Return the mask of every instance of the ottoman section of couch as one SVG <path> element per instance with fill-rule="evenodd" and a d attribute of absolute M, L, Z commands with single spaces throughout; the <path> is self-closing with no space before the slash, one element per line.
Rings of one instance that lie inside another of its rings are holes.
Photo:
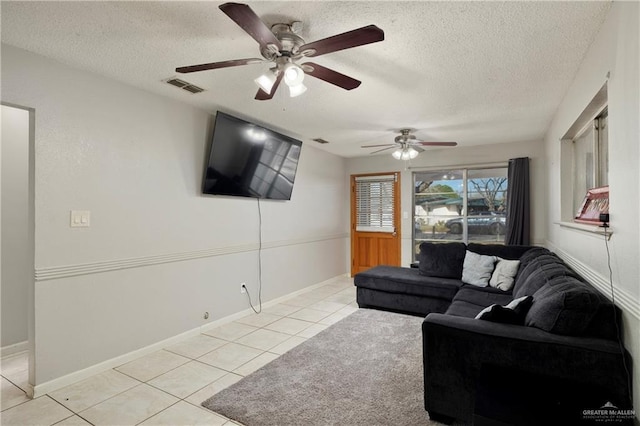
<path fill-rule="evenodd" d="M 417 269 L 382 265 L 356 274 L 354 278 L 354 284 L 357 288 L 357 300 L 359 307 L 364 308 L 371 307 L 412 314 L 423 315 L 433 312 L 442 313 L 446 311 L 462 283 L 457 279 L 422 276 Z"/>

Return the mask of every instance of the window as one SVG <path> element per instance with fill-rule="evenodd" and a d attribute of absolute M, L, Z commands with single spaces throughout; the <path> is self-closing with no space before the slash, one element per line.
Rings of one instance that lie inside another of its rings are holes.
<path fill-rule="evenodd" d="M 607 84 L 605 83 L 564 135 L 561 141 L 560 188 L 560 217 L 562 222 L 573 222 L 588 190 L 608 185 L 608 104 Z"/>
<path fill-rule="evenodd" d="M 594 119 L 590 121 L 581 134 L 572 140 L 573 146 L 573 211 L 576 213 L 582 204 L 585 195 L 589 189 L 608 185 L 608 141 L 607 122 L 608 112 L 606 107 L 603 112 Z"/>
<path fill-rule="evenodd" d="M 356 207 L 356 230 L 363 232 L 395 232 L 394 214 L 395 196 L 394 191 L 395 175 L 359 176 L 355 177 Z"/>
<path fill-rule="evenodd" d="M 414 172 L 414 231 L 413 235 L 414 257 L 419 251 L 419 245 L 424 241 L 455 241 L 487 243 L 503 243 L 506 227 L 506 197 L 508 184 L 507 167 L 497 167 L 495 168 L 483 168 L 424 171 Z"/>

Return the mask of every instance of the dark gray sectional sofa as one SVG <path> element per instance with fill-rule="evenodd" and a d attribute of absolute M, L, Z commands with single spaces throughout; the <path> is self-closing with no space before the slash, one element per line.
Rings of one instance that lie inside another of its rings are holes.
<path fill-rule="evenodd" d="M 585 423 L 584 410 L 597 409 L 608 402 L 628 409 L 631 405 L 631 358 L 619 342 L 620 312 L 610 300 L 585 281 L 552 252 L 540 247 L 447 243 L 422 243 L 419 268 L 379 266 L 355 275 L 354 283 L 357 288 L 357 301 L 360 307 L 381 309 L 426 316 L 422 326 L 423 340 L 425 407 L 431 418 L 439 420 L 457 419 L 467 423 L 484 424 L 538 424 L 549 421 L 561 421 L 568 425 Z M 507 291 L 467 284 L 461 281 L 466 250 L 478 254 L 520 261 L 512 288 Z M 515 324 L 475 318 L 484 309 L 495 304 L 503 306 L 524 296 L 532 305 Z M 521 397 L 509 400 L 520 393 Z"/>

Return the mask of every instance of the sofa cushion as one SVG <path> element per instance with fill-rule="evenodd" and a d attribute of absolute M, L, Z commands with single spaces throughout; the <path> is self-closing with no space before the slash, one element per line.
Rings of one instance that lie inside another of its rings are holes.
<path fill-rule="evenodd" d="M 527 295 L 532 295 L 550 280 L 558 276 L 570 276 L 575 278 L 579 278 L 572 270 L 565 265 L 563 261 L 556 256 L 551 254 L 544 254 L 535 259 L 531 260 L 524 268 L 520 267 L 514 283 L 513 294 L 514 298 L 518 298 Z"/>
<path fill-rule="evenodd" d="M 407 268 L 381 265 L 359 273 L 354 276 L 354 284 L 358 287 L 360 287 L 392 293 L 400 293 L 412 295 L 431 297 L 448 300 L 452 300 L 462 283 L 458 280 L 454 279 L 422 276 L 416 268 Z"/>
<path fill-rule="evenodd" d="M 481 310 L 486 307 L 481 306 L 461 300 L 451 302 L 451 304 L 444 314 L 455 316 L 470 318 L 475 318 Z"/>
<path fill-rule="evenodd" d="M 493 288 L 488 287 L 482 288 L 470 285 L 464 285 L 457 293 L 453 299 L 453 301 L 462 301 L 474 304 L 478 306 L 482 309 L 493 304 L 505 305 L 512 301 L 513 299 L 511 295 Z"/>
<path fill-rule="evenodd" d="M 533 294 L 533 303 L 526 317 L 525 325 L 536 327 L 548 332 L 565 335 L 582 335 L 595 315 L 600 304 L 600 297 L 591 286 L 570 276 L 559 276 L 549 280 L 546 284 Z"/>
<path fill-rule="evenodd" d="M 465 283 L 475 285 L 480 287 L 484 287 L 488 286 L 489 280 L 495 267 L 496 257 L 494 256 L 484 256 L 467 250 L 463 264 L 462 281 Z"/>
<path fill-rule="evenodd" d="M 459 279 L 462 277 L 463 262 L 465 257 L 466 247 L 464 243 L 434 243 L 424 242 L 420 245 L 419 264 L 419 272 L 424 276 Z"/>
<path fill-rule="evenodd" d="M 505 291 L 510 290 L 513 286 L 520 262 L 519 260 L 507 260 L 499 257 L 495 268 L 489 281 L 489 286 L 495 288 Z"/>
<path fill-rule="evenodd" d="M 510 260 L 519 260 L 523 254 L 534 248 L 539 248 L 532 246 L 512 246 L 497 244 L 487 244 L 469 243 L 467 246 L 467 250 L 471 251 L 478 254 L 485 255 L 494 256 Z"/>
<path fill-rule="evenodd" d="M 451 304 L 445 313 L 451 315 L 473 318 L 481 311 L 488 306 L 495 304 L 504 305 L 510 302 L 512 299 L 510 295 L 496 289 L 488 287 L 479 287 L 471 285 L 464 285 L 456 294 Z"/>
<path fill-rule="evenodd" d="M 542 255 L 554 255 L 552 252 L 545 248 L 541 247 L 534 247 L 522 254 L 519 259 L 521 263 L 521 269 L 527 266 L 529 262 L 537 258 Z"/>
<path fill-rule="evenodd" d="M 541 247 L 535 247 L 525 252 L 519 259 L 520 261 L 519 269 L 515 279 L 516 283 L 520 274 L 529 264 L 532 261 L 543 255 L 550 255 L 555 256 L 555 254 L 545 248 Z"/>
<path fill-rule="evenodd" d="M 526 314 L 532 303 L 532 296 L 525 296 L 520 298 L 512 300 L 511 302 L 504 306 L 498 304 L 494 304 L 482 310 L 475 318 L 477 319 L 509 324 L 520 325 L 524 324 Z"/>

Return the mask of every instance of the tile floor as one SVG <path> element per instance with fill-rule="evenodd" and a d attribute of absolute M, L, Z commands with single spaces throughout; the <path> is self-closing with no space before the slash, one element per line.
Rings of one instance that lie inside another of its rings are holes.
<path fill-rule="evenodd" d="M 2 378 L 0 424 L 25 426 L 74 425 L 238 425 L 232 421 L 201 407 L 201 402 L 258 369 L 356 310 L 355 288 L 351 279 L 344 277 L 264 309 L 262 313 L 249 315 L 130 362 L 33 400 L 28 399 L 23 389 L 28 382 L 27 353 L 2 358 L 0 366 Z"/>

